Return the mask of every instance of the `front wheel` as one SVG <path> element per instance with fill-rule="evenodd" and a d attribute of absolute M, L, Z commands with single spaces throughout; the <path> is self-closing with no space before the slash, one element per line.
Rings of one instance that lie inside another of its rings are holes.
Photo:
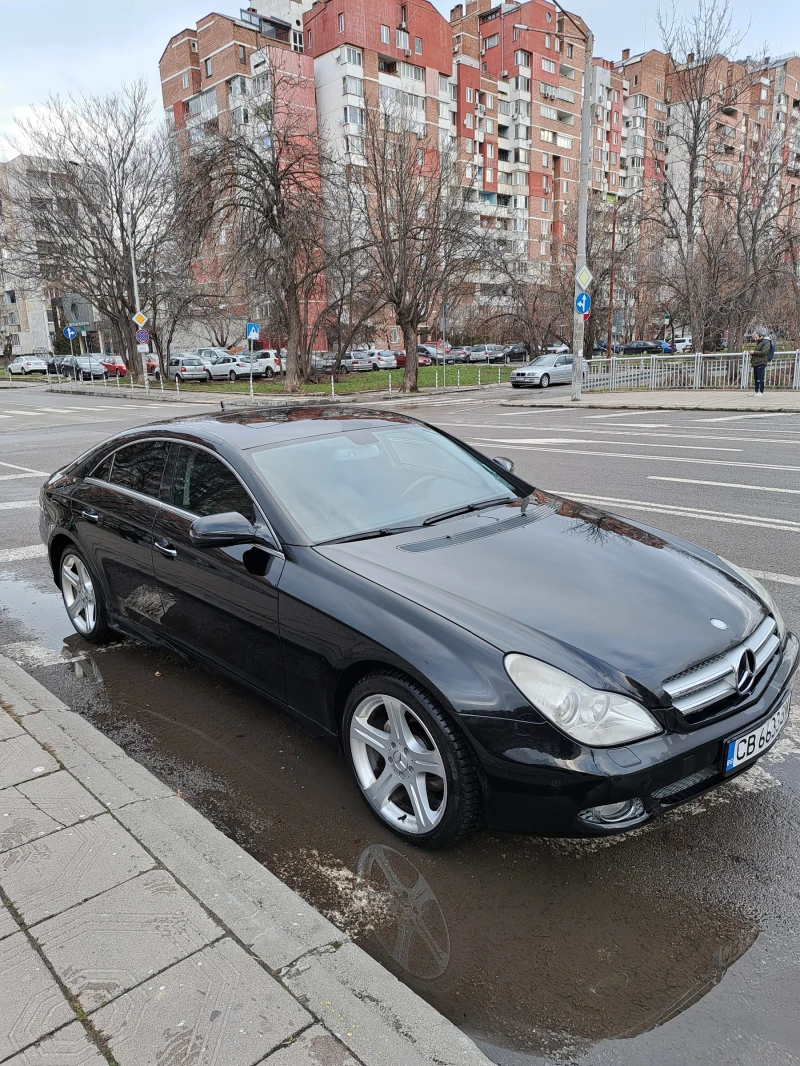
<path fill-rule="evenodd" d="M 59 570 L 61 591 L 64 604 L 74 628 L 84 639 L 96 643 L 104 642 L 113 635 L 108 624 L 105 600 L 99 584 L 94 579 L 88 565 L 80 552 L 72 546 L 68 546 L 62 555 Z"/>
<path fill-rule="evenodd" d="M 477 773 L 465 739 L 425 691 L 398 672 L 377 672 L 363 679 L 348 696 L 343 722 L 343 738 L 346 757 L 365 801 L 389 830 L 413 846 L 428 848 L 444 847 L 476 830 L 483 822 L 482 799 Z"/>
<path fill-rule="evenodd" d="M 548 387 L 550 383 L 550 378 L 548 374 L 543 374 L 540 380 L 540 387 L 544 389 Z"/>
<path fill-rule="evenodd" d="M 512 388 L 517 389 L 523 387 L 519 384 L 512 383 Z"/>
<path fill-rule="evenodd" d="M 234 371 L 230 371 L 229 375 L 229 379 L 232 383 L 236 381 L 236 375 Z"/>
<path fill-rule="evenodd" d="M 379 370 L 379 366 L 376 364 L 372 364 L 371 368 L 373 372 L 377 372 Z"/>

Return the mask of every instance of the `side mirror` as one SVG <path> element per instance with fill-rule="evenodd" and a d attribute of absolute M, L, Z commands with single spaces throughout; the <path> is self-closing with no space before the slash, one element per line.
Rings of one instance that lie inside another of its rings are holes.
<path fill-rule="evenodd" d="M 510 458 L 502 456 L 493 457 L 492 461 L 507 472 L 512 473 L 514 469 L 514 463 Z"/>
<path fill-rule="evenodd" d="M 259 544 L 278 552 L 278 546 L 266 528 L 252 525 L 242 514 L 235 511 L 201 517 L 195 520 L 190 527 L 190 539 L 197 548 L 227 547 L 246 544 Z"/>

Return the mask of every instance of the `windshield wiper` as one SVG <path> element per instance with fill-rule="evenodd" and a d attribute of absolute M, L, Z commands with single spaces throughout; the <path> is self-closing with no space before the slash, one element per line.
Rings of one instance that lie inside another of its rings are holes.
<path fill-rule="evenodd" d="M 470 504 L 431 516 L 423 521 L 422 525 L 427 526 L 449 518 L 473 512 L 487 507 L 505 503 L 513 502 L 516 497 L 504 496 Z"/>
<path fill-rule="evenodd" d="M 376 529 L 335 538 L 323 541 L 317 543 L 317 546 L 344 543 L 394 535 L 420 528 L 419 524 L 411 524 L 407 525 L 390 527 L 383 527 Z"/>

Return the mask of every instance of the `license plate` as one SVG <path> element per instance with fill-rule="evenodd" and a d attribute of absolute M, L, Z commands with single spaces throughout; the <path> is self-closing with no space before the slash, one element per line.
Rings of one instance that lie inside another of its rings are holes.
<path fill-rule="evenodd" d="M 724 773 L 728 774 L 761 755 L 773 745 L 788 718 L 791 697 L 787 694 L 778 709 L 758 728 L 726 742 Z"/>

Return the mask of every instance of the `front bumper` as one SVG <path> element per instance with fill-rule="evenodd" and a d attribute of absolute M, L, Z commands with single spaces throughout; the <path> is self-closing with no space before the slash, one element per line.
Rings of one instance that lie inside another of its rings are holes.
<path fill-rule="evenodd" d="M 768 720 L 789 690 L 800 661 L 800 645 L 796 636 L 789 633 L 779 663 L 759 699 L 745 709 L 688 732 L 666 732 L 621 748 L 591 749 L 576 744 L 569 757 L 562 757 L 546 739 L 553 729 L 502 718 L 464 714 L 462 720 L 476 750 L 483 774 L 487 824 L 495 829 L 563 836 L 609 835 L 634 826 L 587 825 L 578 815 L 589 808 L 639 798 L 647 814 L 636 822 L 637 827 L 752 767 L 757 758 L 726 778 L 723 771 L 724 741 Z"/>

